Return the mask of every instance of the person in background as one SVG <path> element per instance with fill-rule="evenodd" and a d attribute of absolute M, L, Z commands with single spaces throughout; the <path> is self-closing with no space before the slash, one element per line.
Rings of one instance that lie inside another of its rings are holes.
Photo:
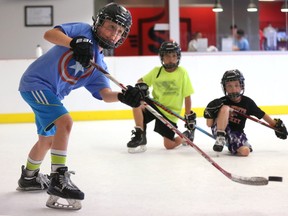
<path fill-rule="evenodd" d="M 234 25 L 231 25 L 230 28 L 230 36 L 229 36 L 232 40 L 232 46 L 236 46 L 237 38 L 237 33 L 238 27 L 235 23 Z"/>
<path fill-rule="evenodd" d="M 201 32 L 197 32 L 193 35 L 193 39 L 188 43 L 188 52 L 196 52 L 198 48 L 197 42 L 199 38 L 202 38 L 202 34 Z"/>
<path fill-rule="evenodd" d="M 287 130 L 282 120 L 280 119 L 273 119 L 257 106 L 254 100 L 244 95 L 245 86 L 243 74 L 238 69 L 234 70 L 229 70 L 224 73 L 221 82 L 222 88 L 225 96 L 215 99 L 208 103 L 208 104 L 204 111 L 204 119 L 205 117 L 207 126 L 211 128 L 213 134 L 216 139 L 213 150 L 220 153 L 226 145 L 231 154 L 241 156 L 248 156 L 251 151 L 252 153 L 252 147 L 248 141 L 248 139 L 244 130 L 247 118 L 231 111 L 230 108 L 237 110 L 247 115 L 251 115 L 255 116 L 259 119 L 264 119 L 270 126 L 274 127 L 279 131 L 275 131 L 276 136 L 281 139 L 287 139 Z"/>
<path fill-rule="evenodd" d="M 155 67 L 148 73 L 138 80 L 136 86 L 147 91 L 145 95 L 149 96 L 149 87 L 153 87 L 152 95 L 154 100 L 155 100 L 166 107 L 170 110 L 180 115 L 182 108 L 184 102 L 185 105 L 185 119 L 187 123 L 185 125 L 187 129 L 183 134 L 193 142 L 196 122 L 196 113 L 191 110 L 192 104 L 191 95 L 194 91 L 187 71 L 179 65 L 181 57 L 181 50 L 179 45 L 174 41 L 166 41 L 161 44 L 159 51 L 159 54 L 162 66 Z M 155 119 L 154 131 L 158 133 L 163 137 L 164 145 L 166 149 L 173 149 L 185 142 L 180 136 L 174 137 L 175 133 L 146 109 L 145 106 L 141 106 L 133 109 L 133 113 L 135 124 L 135 130 L 132 130 L 132 137 L 127 145 L 129 153 L 134 153 L 145 152 L 147 148 L 146 147 L 147 142 L 146 135 L 147 124 Z M 177 127 L 178 118 L 172 115 L 159 107 L 156 106 L 148 100 L 147 103 L 151 106 L 173 125 Z"/>
<path fill-rule="evenodd" d="M 277 30 L 273 27 L 271 23 L 268 23 L 268 27 L 267 25 L 263 30 L 263 33 L 266 39 L 265 49 L 268 50 L 277 50 Z"/>
<path fill-rule="evenodd" d="M 236 42 L 235 46 L 232 47 L 232 50 L 235 51 L 246 51 L 250 50 L 250 46 L 248 41 L 246 37 L 245 39 L 245 34 L 244 30 L 240 29 L 238 29 L 237 32 L 236 38 Z"/>
<path fill-rule="evenodd" d="M 132 18 L 130 12 L 122 6 L 115 3 L 110 3 L 99 10 L 96 19 L 93 18 L 93 25 L 77 22 L 58 25 L 52 29 L 45 32 L 44 38 L 55 45 L 47 52 L 34 61 L 27 69 L 24 73 L 20 81 L 19 90 L 22 97 L 31 107 L 35 115 L 35 121 L 37 128 L 38 139 L 30 151 L 27 159 L 26 166 L 22 165 L 22 171 L 20 179 L 18 181 L 18 189 L 26 191 L 33 190 L 45 190 L 48 188 L 47 192 L 50 196 L 46 204 L 48 207 L 78 210 L 81 208 L 80 200 L 84 200 L 84 194 L 70 179 L 71 172 L 66 165 L 67 151 L 73 121 L 68 111 L 60 101 L 73 90 L 83 87 L 87 89 L 95 99 L 102 100 L 107 103 L 120 101 L 132 107 L 138 107 L 144 98 L 142 92 L 136 87 L 128 86 L 126 91 L 120 92 L 112 91 L 109 80 L 102 72 L 91 66 L 90 61 L 92 60 L 107 70 L 107 66 L 104 60 L 103 49 L 113 49 L 118 47 L 124 42 L 128 35 L 132 24 Z M 51 176 L 40 174 L 40 167 L 45 156 L 50 149 L 51 157 Z M 68 204 L 57 203 L 59 198 L 67 199 Z M 78 103 L 82 103 L 81 98 Z"/>

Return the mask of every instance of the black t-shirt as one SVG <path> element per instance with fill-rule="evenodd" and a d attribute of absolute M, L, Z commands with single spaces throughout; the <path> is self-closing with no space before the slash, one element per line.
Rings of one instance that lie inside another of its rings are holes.
<path fill-rule="evenodd" d="M 240 102 L 236 103 L 232 101 L 227 97 L 226 96 L 222 97 L 221 98 L 224 104 L 229 106 L 234 109 L 237 110 L 246 115 L 252 115 L 260 119 L 265 115 L 265 112 L 260 109 L 252 99 L 248 97 L 243 95 Z M 246 119 L 248 119 L 243 116 L 236 113 L 232 112 L 229 117 L 229 127 L 234 131 L 243 131 L 245 126 L 246 120 Z"/>

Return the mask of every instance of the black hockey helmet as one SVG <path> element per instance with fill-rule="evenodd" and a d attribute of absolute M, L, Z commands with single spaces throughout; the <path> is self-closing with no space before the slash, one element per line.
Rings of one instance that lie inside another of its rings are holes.
<path fill-rule="evenodd" d="M 116 3 L 110 3 L 100 9 L 96 17 L 96 19 L 92 16 L 93 22 L 92 31 L 93 31 L 95 39 L 102 48 L 107 49 L 112 49 L 116 48 L 122 44 L 126 39 L 130 31 L 130 30 L 132 23 L 132 17 L 129 11 L 124 7 Z M 119 40 L 116 44 L 112 43 L 98 34 L 98 27 L 103 25 L 103 24 L 105 20 L 109 20 L 125 28 L 124 32 Z"/>
<path fill-rule="evenodd" d="M 225 72 L 222 78 L 221 83 L 223 91 L 225 95 L 232 99 L 243 95 L 244 94 L 245 86 L 244 79 L 245 81 L 243 74 L 237 69 L 233 69 L 235 70 L 229 70 Z M 237 93 L 227 94 L 226 89 L 226 83 L 230 81 L 239 81 L 241 88 L 241 92 Z"/>
<path fill-rule="evenodd" d="M 169 69 L 173 68 L 178 67 L 179 63 L 180 63 L 181 55 L 181 49 L 179 45 L 174 41 L 167 41 L 162 43 L 159 49 L 159 54 L 161 62 L 161 63 L 165 69 Z M 172 52 L 176 52 L 178 61 L 177 62 L 176 64 L 164 64 L 163 59 L 164 55 L 168 53 L 174 53 Z"/>

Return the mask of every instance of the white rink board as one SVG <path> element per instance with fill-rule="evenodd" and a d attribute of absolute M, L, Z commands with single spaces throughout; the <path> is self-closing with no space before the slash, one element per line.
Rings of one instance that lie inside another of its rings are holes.
<path fill-rule="evenodd" d="M 203 54 L 182 53 L 182 58 L 180 64 L 188 70 L 195 92 L 192 97 L 193 103 L 193 107 L 205 107 L 210 100 L 223 95 L 222 89 L 220 83 L 223 73 L 227 70 L 234 69 L 238 69 L 244 74 L 246 89 L 245 94 L 254 99 L 259 106 L 276 105 L 288 105 L 287 88 L 288 73 L 286 68 L 288 56 L 286 52 L 229 52 L 225 53 L 221 53 L 201 53 Z M 1 73 L 3 81 L 0 87 L 1 88 L 0 101 L 2 101 L 0 108 L 0 113 L 22 113 L 31 112 L 30 108 L 26 104 L 19 95 L 18 88 L 20 77 L 25 70 L 34 59 L 28 60 L 0 60 Z M 110 72 L 118 81 L 126 85 L 134 85 L 139 78 L 150 71 L 155 65 L 160 65 L 160 61 L 158 56 L 146 56 L 144 57 L 106 57 L 106 61 Z M 93 99 L 87 89 L 81 88 L 74 91 L 64 99 L 64 103 L 67 107 L 69 111 L 77 111 L 131 109 L 120 103 L 106 103 Z M 119 90 L 118 86 L 112 84 L 113 90 Z"/>

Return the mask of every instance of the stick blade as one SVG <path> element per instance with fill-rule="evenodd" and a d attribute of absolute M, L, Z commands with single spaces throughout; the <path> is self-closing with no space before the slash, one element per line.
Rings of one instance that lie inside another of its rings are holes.
<path fill-rule="evenodd" d="M 283 180 L 283 178 L 279 176 L 269 176 L 268 179 L 270 181 L 282 182 Z"/>
<path fill-rule="evenodd" d="M 269 182 L 267 178 L 263 177 L 243 177 L 241 176 L 231 175 L 231 180 L 235 182 L 241 183 L 242 184 L 258 186 L 268 185 Z"/>

